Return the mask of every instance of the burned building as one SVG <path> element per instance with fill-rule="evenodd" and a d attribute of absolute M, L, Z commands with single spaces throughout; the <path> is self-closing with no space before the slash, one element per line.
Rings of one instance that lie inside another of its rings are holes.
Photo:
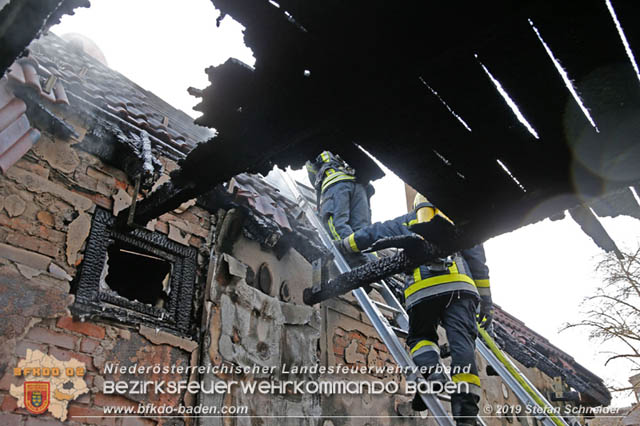
<path fill-rule="evenodd" d="M 383 368 L 394 366 L 394 360 L 351 294 L 311 307 L 302 303 L 302 291 L 310 285 L 313 261 L 324 254 L 314 229 L 276 180 L 241 172 L 247 168 L 267 173 L 273 163 L 292 164 L 317 147 L 317 143 L 293 144 L 328 138 L 372 178 L 381 175 L 379 169 L 351 143 L 350 134 L 321 131 L 306 135 L 307 118 L 318 110 L 291 112 L 299 104 L 292 87 L 287 97 L 272 96 L 270 76 L 283 83 L 278 64 L 291 52 L 305 52 L 304 46 L 286 45 L 275 56 L 263 55 L 255 71 L 233 61 L 209 71 L 214 86 L 204 92 L 201 123 L 221 128 L 215 139 L 211 131 L 86 53 L 81 43 L 68 42 L 50 34 L 31 43 L 26 55 L 14 61 L 0 83 L 0 270 L 0 398 L 0 422 L 11 425 L 56 424 L 170 425 L 179 424 L 421 424 L 425 421 L 409 409 L 410 394 L 376 395 L 261 394 L 243 391 L 240 385 L 225 392 L 108 393 L 109 383 L 120 381 L 195 381 L 208 384 L 298 380 L 317 381 L 326 380 L 404 382 L 402 377 Z M 508 313 L 498 310 L 496 332 L 505 349 L 531 381 L 556 404 L 608 405 L 611 397 L 601 380 Z M 525 192 L 499 168 L 490 172 L 490 184 L 499 189 L 490 204 L 495 211 L 515 200 L 514 219 L 500 225 L 474 222 L 478 217 L 468 217 L 470 237 L 460 246 L 516 226 L 527 208 L 567 189 L 567 170 L 556 170 L 561 178 L 554 190 Z M 43 362 L 83 369 L 82 380 L 60 383 L 52 394 L 51 410 L 37 416 L 24 409 L 23 376 L 15 373 Z M 259 22 L 276 22 L 272 36 L 300 34 L 312 30 L 266 1 L 246 35 L 256 43 L 270 44 Z M 144 408 L 151 404 L 155 407 L 233 407 L 243 410 L 223 416 L 112 416 L 105 412 L 106 407 Z M 467 194 L 478 188 L 473 172 L 452 168 L 444 139 L 431 155 L 429 174 L 443 180 L 454 179 Z M 519 406 L 518 400 L 498 376 L 488 375 L 486 361 L 479 359 L 486 403 Z M 400 92 L 414 101 L 391 115 L 386 133 L 375 127 L 368 135 L 374 153 L 386 159 L 381 136 L 415 116 L 416 101 L 405 86 Z M 614 186 L 618 199 L 589 199 L 597 213 L 616 215 L 624 205 L 634 215 L 638 207 L 626 186 L 633 176 Z M 351 111 L 372 102 L 370 89 L 380 77 L 379 73 L 353 85 Z M 361 374 L 282 371 L 284 366 L 379 368 Z M 509 412 L 487 418 L 487 425 L 537 424 L 535 419 Z M 326 62 L 304 66 L 291 84 L 295 86 L 322 74 Z M 345 116 L 352 124 L 341 122 L 342 132 L 390 112 L 382 107 L 372 115 Z M 253 15 L 238 2 L 233 6 L 219 0 L 216 4 L 249 25 Z M 228 144 L 236 145 L 233 157 L 245 160 L 221 164 L 215 171 L 208 164 L 212 156 L 229 154 Z M 543 186 L 559 176 L 540 177 L 528 172 L 521 182 L 528 189 Z M 281 143 L 266 156 L 252 144 L 263 129 L 267 142 Z M 404 177 L 422 191 L 424 183 L 414 164 Z M 359 61 L 350 44 L 336 58 Z M 442 205 L 452 202 L 432 184 L 428 188 Z M 511 171 L 522 163 L 513 150 L 506 150 Z M 416 153 L 402 148 L 391 164 L 397 164 Z M 576 198 L 563 199 L 559 207 L 575 207 Z M 241 100 L 221 96 L 234 90 L 241 90 Z M 300 125 L 294 131 L 283 126 L 284 118 Z M 562 163 L 569 154 L 562 148 L 562 156 L 547 161 Z M 557 137 L 558 122 L 545 123 Z M 335 91 L 347 88 L 356 78 L 352 76 Z M 354 17 L 352 12 L 341 15 L 345 25 Z M 272 111 L 273 117 L 259 117 L 257 111 Z M 556 206 L 528 219 L 537 221 Z M 441 124 L 440 135 L 451 130 L 450 124 Z M 557 112 L 566 104 L 564 98 L 553 106 Z M 493 129 L 484 126 L 480 132 L 485 138 Z M 168 371 L 154 371 L 155 366 L 172 366 Z M 522 139 L 522 129 L 507 131 Z M 545 156 L 536 150 L 535 158 L 543 163 Z M 330 39 L 336 42 L 344 35 L 338 32 Z M 460 212 L 462 207 L 454 202 L 452 211 Z M 594 219 L 583 211 L 584 223 Z"/>
<path fill-rule="evenodd" d="M 2 161 L 2 244 L 2 414 L 2 424 L 28 425 L 35 421 L 14 396 L 23 378 L 14 376 L 14 368 L 29 355 L 41 354 L 61 362 L 76 360 L 86 367 L 87 392 L 63 402 L 56 418 L 75 424 L 135 424 L 133 419 L 108 419 L 102 410 L 106 406 L 138 407 L 139 403 L 165 405 L 247 406 L 249 415 L 298 415 L 286 421 L 293 424 L 337 424 L 343 421 L 331 416 L 366 416 L 373 412 L 394 419 L 411 416 L 406 395 L 325 396 L 309 395 L 251 395 L 237 391 L 221 394 L 104 394 L 104 382 L 123 380 L 190 380 L 187 373 L 129 375 L 114 367 L 193 366 L 278 367 L 275 375 L 214 372 L 190 377 L 209 383 L 274 379 L 322 379 L 320 374 L 281 373 L 281 366 L 392 366 L 395 362 L 351 296 L 347 295 L 312 308 L 302 303 L 302 291 L 310 284 L 311 262 L 323 253 L 319 240 L 296 204 L 276 188 L 279 182 L 244 173 L 231 179 L 224 188 L 163 215 L 140 228 L 117 223 L 116 214 L 147 191 L 164 183 L 177 163 L 198 141 L 208 138 L 208 130 L 192 125 L 188 117 L 83 52 L 79 46 L 50 34 L 30 44 L 29 55 L 13 64 L 2 83 Z M 546 392 L 558 391 L 553 378 L 589 397 L 587 404 L 608 404 L 609 396 L 601 381 L 558 350 L 549 351 L 544 340 L 510 317 L 500 323 L 499 336 L 510 343 L 507 347 L 535 383 Z M 498 377 L 485 377 L 487 401 L 518 403 Z M 364 380 L 402 381 L 400 375 L 384 373 L 360 376 Z M 140 424 L 172 424 L 176 421 L 153 417 L 134 420 Z M 224 419 L 200 419 L 200 424 L 224 423 Z M 252 422 L 240 415 L 233 421 L 241 425 Z M 38 418 L 55 423 L 52 412 Z M 355 380 L 351 374 L 330 377 Z M 180 420 L 192 425 L 195 419 L 186 417 Z"/>

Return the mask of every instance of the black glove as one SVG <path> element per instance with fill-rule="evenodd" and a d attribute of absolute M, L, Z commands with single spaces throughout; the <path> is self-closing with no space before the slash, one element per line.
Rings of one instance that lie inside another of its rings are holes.
<path fill-rule="evenodd" d="M 493 305 L 491 295 L 481 296 L 479 312 L 477 319 L 478 324 L 484 329 L 488 329 L 492 322 L 493 318 Z"/>
<path fill-rule="evenodd" d="M 423 237 L 416 234 L 412 234 L 410 235 L 404 235 L 382 238 L 374 242 L 372 246 L 362 251 L 365 252 L 373 252 L 389 248 L 400 248 L 412 250 L 423 250 L 425 242 Z"/>

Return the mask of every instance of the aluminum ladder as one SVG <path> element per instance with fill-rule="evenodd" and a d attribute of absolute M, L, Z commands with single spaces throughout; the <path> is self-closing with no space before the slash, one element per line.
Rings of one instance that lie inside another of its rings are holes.
<path fill-rule="evenodd" d="M 410 372 L 405 376 L 408 380 L 419 382 L 425 381 L 421 374 L 415 372 L 417 367 L 407 352 L 403 343 L 399 340 L 398 335 L 407 335 L 409 324 L 408 315 L 393 293 L 389 289 L 386 282 L 370 284 L 382 297 L 385 303 L 372 300 L 362 288 L 355 289 L 352 293 L 389 350 L 397 364 Z M 554 412 L 554 408 L 543 395 L 499 348 L 488 333 L 479 328 L 479 336 L 476 340 L 476 349 L 487 362 L 498 374 L 525 407 L 536 407 L 534 417 L 544 426 L 581 426 L 577 423 L 570 425 Z M 334 262 L 339 272 L 344 273 L 351 269 L 340 252 L 334 245 L 312 206 L 302 195 L 295 181 L 288 172 L 279 172 L 288 186 L 296 201 L 318 233 L 322 243 L 334 255 Z M 438 396 L 431 394 L 420 394 L 432 416 L 440 426 L 454 425 L 453 421 L 438 399 L 450 400 L 445 396 Z M 398 327 L 390 325 L 385 316 L 381 313 L 381 309 L 391 313 Z M 487 426 L 479 414 L 477 419 L 479 424 Z"/>
<path fill-rule="evenodd" d="M 391 326 L 385 316 L 381 313 L 380 309 L 386 309 L 398 315 L 406 315 L 403 308 L 396 302 L 396 306 L 387 305 L 372 300 L 361 287 L 351 292 L 356 299 L 381 338 L 398 365 L 407 371 L 406 379 L 417 383 L 425 382 L 417 367 L 407 352 L 404 345 L 399 339 L 397 333 L 406 333 L 408 326 L 408 318 L 405 325 L 401 325 L 404 329 Z M 351 268 L 337 249 L 317 216 L 313 207 L 301 194 L 295 182 L 290 176 L 288 172 L 283 172 L 282 177 L 287 184 L 295 199 L 318 234 L 324 247 L 331 251 L 334 257 L 333 261 L 340 273 L 348 272 Z M 440 426 L 455 426 L 455 423 L 436 395 L 432 394 L 421 394 L 430 414 Z M 481 425 L 487 426 L 481 419 Z"/>
<path fill-rule="evenodd" d="M 521 403 L 527 407 L 535 407 L 534 417 L 544 426 L 580 426 L 575 424 L 570 425 L 563 419 L 553 413 L 554 408 L 540 392 L 499 348 L 487 332 L 479 328 L 479 336 L 476 340 L 476 349 L 489 365 L 494 368 Z M 408 317 L 402 306 L 385 282 L 371 284 L 382 296 L 386 304 L 394 314 L 394 319 L 401 329 L 408 330 Z"/>

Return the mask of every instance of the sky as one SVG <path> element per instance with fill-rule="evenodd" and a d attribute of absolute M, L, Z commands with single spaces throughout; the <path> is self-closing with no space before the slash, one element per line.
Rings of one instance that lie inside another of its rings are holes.
<path fill-rule="evenodd" d="M 51 29 L 60 37 L 67 33 L 79 33 L 88 37 L 100 47 L 110 66 L 144 88 L 151 91 L 179 109 L 194 117 L 200 115 L 191 108 L 198 102 L 185 91 L 190 86 L 202 89 L 209 85 L 204 69 L 209 66 L 221 64 L 231 56 L 251 65 L 255 62 L 251 51 L 243 43 L 242 26 L 227 16 L 217 28 L 215 22 L 219 14 L 209 0 L 192 0 L 180 2 L 173 0 L 92 0 L 90 9 L 77 9 L 75 15 L 63 17 L 60 24 Z M 581 364 L 610 383 L 624 385 L 631 374 L 630 367 L 620 360 L 604 367 L 605 352 L 617 348 L 587 340 L 587 330 L 579 329 L 559 332 L 564 323 L 579 321 L 581 313 L 580 302 L 601 284 L 601 279 L 593 270 L 602 251 L 580 229 L 570 218 L 554 222 L 546 220 L 491 239 L 485 243 L 491 277 L 493 297 L 495 302 L 576 359 Z M 404 213 L 406 206 L 402 181 L 385 167 L 388 176 L 375 182 L 376 192 L 372 199 L 373 221 L 389 219 Z M 621 249 L 634 250 L 640 242 L 640 221 L 626 217 L 601 220 Z M 629 405 L 631 398 L 616 398 L 614 405 L 620 406 Z"/>
<path fill-rule="evenodd" d="M 244 45 L 241 25 L 230 18 L 222 19 L 220 27 L 216 27 L 216 18 L 220 15 L 209 0 L 91 0 L 91 8 L 77 8 L 74 15 L 65 15 L 59 24 L 50 29 L 59 36 L 69 33 L 78 33 L 88 37 L 101 49 L 110 67 L 118 71 L 145 89 L 152 92 L 193 117 L 197 117 L 201 113 L 191 110 L 198 100 L 187 93 L 187 88 L 191 86 L 202 90 L 209 85 L 204 69 L 210 66 L 222 64 L 231 56 L 251 65 L 255 62 L 251 50 Z"/>

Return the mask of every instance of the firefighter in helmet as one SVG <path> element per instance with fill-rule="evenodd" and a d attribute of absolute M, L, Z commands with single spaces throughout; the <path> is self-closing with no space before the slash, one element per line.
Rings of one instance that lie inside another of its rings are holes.
<path fill-rule="evenodd" d="M 327 230 L 334 240 L 341 240 L 354 232 L 371 224 L 371 213 L 369 199 L 373 192 L 373 187 L 369 185 L 365 186 L 356 180 L 355 170 L 337 155 L 329 151 L 324 151 L 318 155 L 314 161 L 307 161 L 306 166 L 309 178 L 316 191 L 320 215 Z"/>
<path fill-rule="evenodd" d="M 488 328 L 492 320 L 492 303 L 488 271 L 483 245 L 478 245 L 474 247 L 418 267 L 408 272 L 404 290 L 405 304 L 409 317 L 409 333 L 406 341 L 415 364 L 426 369 L 432 374 L 427 374 L 427 380 L 443 380 L 437 368 L 440 362 L 437 328 L 441 324 L 446 332 L 451 354 L 451 380 L 463 386 L 456 386 L 460 391 L 451 395 L 452 414 L 458 426 L 476 425 L 481 388 L 475 357 L 475 340 L 477 336 L 477 321 L 481 327 Z M 453 222 L 423 196 L 418 194 L 415 199 L 413 212 L 385 222 L 379 222 L 350 234 L 339 243 L 341 250 L 348 253 L 365 249 L 381 238 L 411 234 L 410 228 L 413 224 L 435 221 L 447 221 L 453 226 Z M 412 404 L 415 410 L 421 411 L 427 409 L 422 400 L 417 394 Z"/>

